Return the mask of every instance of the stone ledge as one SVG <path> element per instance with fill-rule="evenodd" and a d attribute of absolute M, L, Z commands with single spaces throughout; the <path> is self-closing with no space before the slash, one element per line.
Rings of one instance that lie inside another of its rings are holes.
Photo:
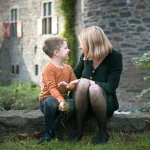
<path fill-rule="evenodd" d="M 35 131 L 41 131 L 43 126 L 43 115 L 40 110 L 34 110 L 30 111 L 26 110 L 12 110 L 8 111 L 0 112 L 0 137 L 5 136 L 11 135 L 19 133 L 32 133 Z M 108 120 L 108 130 L 110 131 L 115 130 L 113 131 L 132 132 L 139 132 L 150 131 L 150 114 L 134 113 L 132 113 L 127 115 L 123 114 L 114 114 L 114 116 Z M 97 129 L 97 124 L 94 116 L 89 116 L 86 120 L 84 126 L 84 131 L 87 132 L 95 132 Z M 75 123 L 75 119 L 73 118 L 72 118 L 67 125 L 66 129 L 65 127 L 65 133 L 70 132 L 70 130 L 74 127 Z"/>

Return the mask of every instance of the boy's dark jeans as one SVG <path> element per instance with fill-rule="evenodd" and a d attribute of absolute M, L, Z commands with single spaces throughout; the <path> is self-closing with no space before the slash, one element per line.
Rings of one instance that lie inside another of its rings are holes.
<path fill-rule="evenodd" d="M 50 98 L 46 98 L 46 99 L 41 101 L 40 104 L 40 108 L 41 110 L 44 114 L 44 130 L 45 132 L 49 132 L 54 130 L 55 134 L 59 133 L 61 129 L 66 122 L 72 115 L 74 111 L 75 105 L 75 104 L 74 100 L 69 98 L 70 99 L 66 99 L 66 102 L 68 102 L 71 108 L 69 112 L 68 113 L 59 111 L 58 110 L 59 103 L 58 103 L 57 99 L 56 99 L 52 97 L 48 97 Z"/>

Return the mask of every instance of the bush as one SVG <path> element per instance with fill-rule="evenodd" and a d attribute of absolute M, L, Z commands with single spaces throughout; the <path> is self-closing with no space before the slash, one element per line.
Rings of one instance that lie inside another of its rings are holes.
<path fill-rule="evenodd" d="M 136 65 L 139 69 L 145 69 L 150 68 L 150 52 L 146 53 L 144 53 L 143 56 L 142 56 L 139 58 L 133 58 L 133 60 Z M 148 95 L 150 92 L 150 88 L 146 89 L 145 89 L 140 92 L 139 95 L 135 96 L 138 98 L 140 98 L 144 96 L 144 95 Z M 142 108 L 137 109 L 142 112 L 146 112 L 150 111 L 150 102 L 148 102 L 146 106 Z M 150 76 L 146 76 L 148 77 L 144 77 L 144 80 L 148 80 L 146 81 L 150 80 Z"/>
<path fill-rule="evenodd" d="M 38 97 L 39 99 L 40 88 L 39 86 L 33 83 L 22 83 L 20 84 L 13 84 L 5 86 L 0 86 L 0 110 L 20 109 L 37 109 L 39 106 Z"/>

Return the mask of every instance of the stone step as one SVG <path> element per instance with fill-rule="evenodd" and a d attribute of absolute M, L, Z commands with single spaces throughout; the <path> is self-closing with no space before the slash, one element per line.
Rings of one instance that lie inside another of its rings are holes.
<path fill-rule="evenodd" d="M 1 111 L 0 114 L 0 137 L 5 136 L 12 135 L 20 133 L 32 133 L 36 131 L 42 131 L 43 127 L 43 115 L 40 110 L 31 110 L 33 111 L 25 110 L 12 110 L 8 111 Z M 128 114 L 116 114 L 108 120 L 108 130 L 111 131 L 133 132 L 139 132 L 150 131 L 150 114 L 136 113 L 132 113 Z M 94 132 L 99 129 L 98 128 L 95 118 L 95 117 L 90 115 L 86 120 L 84 126 L 84 131 L 87 132 Z M 70 133 L 73 128 L 75 124 L 75 117 L 73 117 L 64 129 L 65 134 L 66 133 Z"/>

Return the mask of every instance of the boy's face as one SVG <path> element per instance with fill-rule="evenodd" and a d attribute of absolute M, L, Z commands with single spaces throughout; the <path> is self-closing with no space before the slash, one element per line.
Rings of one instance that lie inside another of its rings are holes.
<path fill-rule="evenodd" d="M 69 58 L 68 53 L 69 55 L 70 49 L 69 51 L 67 43 L 68 42 L 64 41 L 59 51 L 58 50 L 58 55 L 61 60 L 64 61 L 68 60 Z"/>

